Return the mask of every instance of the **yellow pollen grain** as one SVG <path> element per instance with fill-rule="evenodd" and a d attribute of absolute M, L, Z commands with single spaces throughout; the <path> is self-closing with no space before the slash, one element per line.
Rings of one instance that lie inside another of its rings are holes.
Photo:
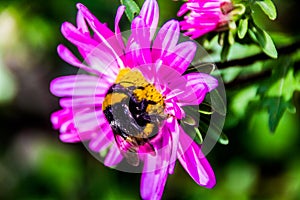
<path fill-rule="evenodd" d="M 138 98 L 139 101 L 143 99 L 146 99 L 150 101 L 154 101 L 154 102 L 158 103 L 163 99 L 161 94 L 156 90 L 155 86 L 151 84 L 147 84 L 143 89 L 137 89 L 134 91 L 134 95 Z"/>
<path fill-rule="evenodd" d="M 155 127 L 155 124 L 151 123 L 147 123 L 145 127 L 144 128 L 143 132 L 140 133 L 135 137 L 140 138 L 145 138 L 149 136 L 151 134 L 152 134 Z"/>
<path fill-rule="evenodd" d="M 138 101 L 142 101 L 144 99 L 155 102 L 156 103 L 161 106 L 164 106 L 164 99 L 162 95 L 157 91 L 154 85 L 149 83 L 144 77 L 140 71 L 136 70 L 132 70 L 129 68 L 123 68 L 125 69 L 121 69 L 116 79 L 116 83 L 118 83 L 124 87 L 127 88 L 133 86 L 137 89 L 134 89 L 133 94 L 137 99 Z"/>
<path fill-rule="evenodd" d="M 150 134 L 152 131 L 155 125 L 151 123 L 148 123 L 144 129 L 144 132 Z"/>
<path fill-rule="evenodd" d="M 150 135 L 153 131 L 155 125 L 153 123 L 150 123 L 146 124 L 146 125 L 144 129 L 144 131 L 143 131 L 146 136 Z"/>
<path fill-rule="evenodd" d="M 120 83 L 120 82 L 125 75 L 130 72 L 130 68 L 123 68 L 125 69 L 121 69 L 116 79 L 115 83 Z"/>

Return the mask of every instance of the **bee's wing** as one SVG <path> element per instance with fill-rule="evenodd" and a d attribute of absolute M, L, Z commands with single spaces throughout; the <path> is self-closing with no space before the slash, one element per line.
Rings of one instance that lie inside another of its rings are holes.
<path fill-rule="evenodd" d="M 126 159 L 129 164 L 133 166 L 138 166 L 140 161 L 138 156 L 137 152 L 127 151 L 123 153 L 123 155 Z"/>
<path fill-rule="evenodd" d="M 214 70 L 215 72 L 216 66 L 214 63 L 200 63 L 198 64 L 193 65 L 195 66 L 191 66 L 183 73 L 185 74 L 193 72 L 200 72 L 209 74 L 213 72 Z"/>
<path fill-rule="evenodd" d="M 115 140 L 122 154 L 126 159 L 128 163 L 134 166 L 138 166 L 139 164 L 139 159 L 137 151 L 138 146 L 137 145 L 137 144 L 132 143 L 126 140 L 122 137 L 118 135 L 115 135 Z"/>

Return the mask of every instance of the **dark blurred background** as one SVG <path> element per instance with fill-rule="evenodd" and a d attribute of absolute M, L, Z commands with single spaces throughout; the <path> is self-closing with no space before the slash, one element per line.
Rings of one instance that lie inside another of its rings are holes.
<path fill-rule="evenodd" d="M 140 174 L 130 174 L 107 168 L 91 156 L 82 144 L 69 144 L 63 143 L 58 139 L 59 132 L 52 129 L 49 118 L 52 112 L 59 109 L 58 98 L 49 93 L 49 84 L 52 79 L 59 76 L 76 73 L 76 69 L 63 62 L 56 53 L 56 47 L 60 42 L 70 46 L 60 33 L 60 25 L 65 21 L 75 22 L 77 1 L 69 0 L 53 0 L 49 1 L 31 0 L 0 0 L 0 199 L 140 199 L 139 192 Z M 224 130 L 229 139 L 229 145 L 217 144 L 208 157 L 217 177 L 217 186 L 211 190 L 198 187 L 178 163 L 174 174 L 169 177 L 164 194 L 163 199 L 235 199 L 239 200 L 254 199 L 283 199 L 287 200 L 300 199 L 300 182 L 299 97 L 299 92 L 294 95 L 295 106 L 298 110 L 293 114 L 286 111 L 275 132 L 271 134 L 268 128 L 268 116 L 266 111 L 251 113 L 251 109 L 247 109 L 249 102 L 248 96 L 254 93 L 251 87 L 227 89 L 228 113 Z M 297 36 L 300 32 L 298 24 L 300 2 L 295 0 L 280 1 L 275 0 L 278 10 L 278 19 L 272 22 L 259 17 L 257 19 L 267 30 L 277 36 L 279 42 L 288 40 Z M 82 1 L 102 22 L 107 22 L 109 27 L 113 28 L 115 14 L 120 1 L 89 0 Z M 180 6 L 181 2 L 166 0 L 160 0 L 160 24 L 176 15 L 176 11 Z M 124 16 L 121 25 L 121 30 L 128 30 L 129 23 Z M 139 0 L 138 3 L 141 7 L 143 1 Z"/>

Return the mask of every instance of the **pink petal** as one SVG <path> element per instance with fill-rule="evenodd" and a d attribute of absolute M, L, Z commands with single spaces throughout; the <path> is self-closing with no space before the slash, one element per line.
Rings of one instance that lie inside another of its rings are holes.
<path fill-rule="evenodd" d="M 94 29 L 98 29 L 96 30 L 101 31 L 101 33 L 105 39 L 107 39 L 115 35 L 114 34 L 105 24 L 104 24 L 99 21 L 84 5 L 80 3 L 79 3 L 76 5 L 80 13 L 81 12 L 83 16 L 86 19 L 90 25 L 93 24 L 93 26 L 90 26 Z"/>
<path fill-rule="evenodd" d="M 179 79 L 176 80 L 178 81 L 174 81 L 168 86 L 172 89 L 169 91 L 171 92 L 166 95 L 166 105 L 172 109 L 180 114 L 179 110 L 176 105 L 180 106 L 193 105 L 198 105 L 202 102 L 205 97 L 207 93 L 214 89 L 218 86 L 218 82 L 215 78 L 208 74 L 202 73 L 190 73 L 183 76 Z M 180 116 L 175 115 L 178 117 Z"/>
<path fill-rule="evenodd" d="M 77 96 L 98 96 L 103 97 L 110 86 L 108 83 L 103 82 L 99 82 L 99 77 L 98 77 L 80 74 L 82 75 L 78 75 L 62 76 L 57 78 L 53 80 L 52 81 L 50 85 L 50 91 L 55 95 L 61 97 L 68 96 L 72 97 Z"/>
<path fill-rule="evenodd" d="M 166 113 L 171 115 L 175 117 L 177 119 L 181 119 L 185 117 L 185 114 L 183 109 L 179 106 L 177 102 L 173 101 L 175 100 L 173 99 L 170 100 L 165 102 L 166 103 L 166 107 L 165 111 Z"/>
<path fill-rule="evenodd" d="M 155 51 L 157 52 L 152 56 L 158 58 L 162 57 L 171 52 L 173 52 L 173 50 L 177 43 L 179 38 L 180 28 L 179 30 L 179 25 L 178 21 L 174 20 L 171 20 L 166 23 L 163 26 L 159 31 L 153 43 L 152 52 Z M 154 57 L 154 61 L 156 60 Z"/>
<path fill-rule="evenodd" d="M 89 147 L 92 151 L 96 152 L 100 152 L 104 150 L 110 146 L 114 140 L 113 138 L 113 134 L 111 129 L 108 123 L 106 123 L 101 126 L 99 131 L 96 133 L 95 134 L 92 138 L 89 143 Z"/>
<path fill-rule="evenodd" d="M 186 70 L 191 63 L 194 58 L 197 48 L 196 44 L 194 42 L 188 41 L 187 42 L 183 42 L 178 44 L 172 51 L 169 55 L 163 58 L 163 64 L 171 67 L 176 70 L 181 74 Z"/>
<path fill-rule="evenodd" d="M 113 56 L 117 62 L 120 68 L 124 68 L 125 67 L 120 57 L 123 53 L 122 49 L 119 45 L 119 43 L 112 31 L 103 24 L 99 22 L 99 21 L 85 6 L 79 3 L 78 2 L 77 7 L 82 13 L 87 22 L 96 35 L 100 40 L 104 44 L 101 44 L 105 47 L 106 51 L 104 51 L 108 54 L 112 54 L 110 55 Z"/>
<path fill-rule="evenodd" d="M 189 36 L 193 39 L 200 37 L 205 34 L 211 31 L 216 30 L 220 23 L 227 23 L 229 17 L 223 14 L 221 8 L 221 4 L 225 1 L 209 1 L 190 1 L 183 4 L 177 14 L 177 16 L 181 16 L 187 13 L 184 17 L 184 20 L 180 22 L 181 30 L 186 30 L 185 35 Z"/>
<path fill-rule="evenodd" d="M 167 167 L 164 167 L 160 168 L 159 166 L 162 161 L 158 158 L 150 157 L 152 156 L 148 155 L 144 163 L 144 170 L 147 170 L 151 169 L 156 168 L 155 171 L 149 172 L 144 172 L 142 173 L 140 189 L 141 195 L 143 199 L 148 200 L 160 200 L 162 196 L 163 192 L 166 182 L 168 174 L 167 171 L 168 173 Z"/>
<path fill-rule="evenodd" d="M 183 117 L 184 113 L 180 106 L 187 105 L 199 105 L 198 100 L 194 90 L 189 84 L 187 80 L 176 70 L 167 66 L 157 64 L 157 65 L 153 66 L 149 66 L 145 65 L 146 66 L 139 67 L 139 69 L 147 79 L 149 81 L 154 83 L 156 88 L 165 96 L 166 110 L 168 113 L 179 118 L 179 119 Z"/>
<path fill-rule="evenodd" d="M 111 145 L 112 141 L 108 140 L 105 135 L 106 134 L 100 133 L 98 133 L 97 136 L 93 137 L 90 141 L 88 145 L 89 149 L 91 149 L 93 151 L 98 153 L 106 149 Z"/>
<path fill-rule="evenodd" d="M 124 6 L 119 6 L 115 19 L 115 34 L 120 46 L 123 50 L 125 50 L 125 46 L 123 41 L 122 39 L 122 35 L 120 31 L 119 24 L 120 21 L 123 14 L 124 14 L 126 7 Z"/>
<path fill-rule="evenodd" d="M 101 44 L 100 44 L 89 54 L 85 61 L 93 68 L 100 72 L 103 76 L 102 77 L 110 81 L 112 80 L 114 81 L 116 77 L 119 72 L 120 68 L 114 57 L 110 54 L 108 54 L 105 45 Z M 122 64 L 123 66 L 123 61 Z"/>
<path fill-rule="evenodd" d="M 114 138 L 115 136 L 115 140 L 118 147 L 123 153 L 126 153 L 132 146 L 132 144 L 130 143 L 121 136 L 119 135 L 115 135 Z"/>
<path fill-rule="evenodd" d="M 84 64 L 74 56 L 74 54 L 67 48 L 63 45 L 61 44 L 57 46 L 57 51 L 59 55 L 63 60 L 72 65 L 87 72 L 98 75 L 100 77 L 104 80 L 105 80 L 111 83 L 115 80 L 114 75 L 110 75 L 118 72 L 113 72 L 113 70 L 111 69 L 107 69 L 103 70 L 103 66 L 101 65 L 106 65 L 104 64 L 93 65 L 95 66 L 94 68 L 88 66 Z M 95 67 L 100 65 L 102 66 L 102 68 L 97 68 Z M 118 69 L 115 69 L 114 67 L 114 69 L 118 71 Z"/>
<path fill-rule="evenodd" d="M 63 109 L 53 113 L 51 116 L 51 121 L 53 125 L 54 128 L 60 130 L 60 136 L 61 141 L 69 143 L 80 142 L 78 141 L 86 140 L 90 138 L 90 134 L 89 132 L 85 132 L 79 133 L 77 129 L 74 124 L 73 117 L 73 112 L 69 109 Z"/>
<path fill-rule="evenodd" d="M 72 111 L 69 109 L 63 109 L 58 111 L 57 111 L 51 114 L 51 115 L 50 119 L 53 125 L 54 130 L 55 129 L 59 129 L 59 128 L 62 124 L 63 123 L 68 120 L 72 118 L 73 116 Z"/>
<path fill-rule="evenodd" d="M 204 186 L 208 188 L 211 188 L 215 186 L 216 182 L 214 173 L 209 163 L 203 154 L 199 145 L 194 142 L 184 131 L 180 126 L 180 130 L 179 141 L 180 141 L 178 149 L 178 159 L 183 167 L 189 174 L 198 185 Z"/>
<path fill-rule="evenodd" d="M 81 108 L 92 107 L 90 108 L 101 107 L 102 105 L 102 103 L 104 99 L 104 97 L 92 96 L 80 96 L 80 97 L 62 98 L 61 98 L 59 102 L 61 107 L 66 108 L 77 108 L 75 109 Z"/>
<path fill-rule="evenodd" d="M 123 63 L 120 59 L 119 55 L 117 55 L 113 48 L 109 43 L 106 39 L 101 43 L 83 34 L 75 27 L 70 23 L 66 22 L 62 24 L 61 29 L 62 33 L 65 37 L 67 39 L 76 46 L 77 46 L 86 62 L 91 65 L 92 68 L 97 68 L 95 69 L 103 74 L 107 74 L 107 73 L 111 74 L 110 70 L 117 74 L 119 67 L 124 67 Z"/>
<path fill-rule="evenodd" d="M 60 134 L 59 136 L 60 140 L 66 143 L 74 143 L 82 141 L 76 129 L 72 120 L 71 119 L 69 120 L 64 122 L 60 128 Z"/>
<path fill-rule="evenodd" d="M 167 110 L 174 116 L 175 116 L 179 119 L 180 119 L 185 116 L 185 114 L 181 107 L 181 106 L 190 105 L 199 105 L 198 100 L 194 90 L 189 84 L 188 81 L 184 78 L 184 76 L 180 76 L 180 75 L 175 78 L 175 76 L 171 76 L 174 78 L 168 81 L 169 82 L 168 86 L 170 90 L 169 91 L 165 93 L 166 99 L 165 97 L 166 106 Z M 177 71 L 175 73 L 179 74 Z"/>
<path fill-rule="evenodd" d="M 78 11 L 77 14 L 76 23 L 79 30 L 81 32 L 84 34 L 89 35 L 89 30 L 84 19 L 83 15 L 81 11 Z"/>
<path fill-rule="evenodd" d="M 131 30 L 132 31 L 130 37 L 129 37 L 126 49 L 126 64 L 131 67 L 134 67 L 143 65 L 148 63 L 152 63 L 151 53 L 150 52 L 150 48 L 151 40 L 149 39 L 150 35 L 149 28 L 146 27 L 142 18 L 138 16 L 132 21 Z"/>
<path fill-rule="evenodd" d="M 163 88 L 165 84 L 167 84 L 165 80 L 159 77 L 159 76 L 163 74 L 158 72 L 162 69 L 162 65 L 161 62 L 159 62 L 152 64 L 153 63 L 144 64 L 146 65 L 141 65 L 137 67 L 141 72 L 148 82 L 153 83 L 159 91 L 161 91 L 163 95 L 163 93 Z M 168 76 L 168 74 L 166 73 L 162 75 L 164 76 Z M 160 82 L 161 81 L 163 82 Z"/>
<path fill-rule="evenodd" d="M 185 2 L 180 8 L 177 14 L 178 18 L 179 17 L 183 15 L 187 12 L 188 12 L 187 4 Z"/>
<path fill-rule="evenodd" d="M 97 110 L 86 108 L 84 109 L 75 110 L 67 109 L 63 109 L 59 111 L 55 112 L 51 115 L 51 121 L 55 129 L 59 129 L 60 133 L 60 139 L 65 142 L 73 142 L 84 141 L 92 138 L 94 132 L 100 128 L 98 127 L 105 125 L 107 121 L 103 120 L 104 116 L 102 110 Z"/>
<path fill-rule="evenodd" d="M 202 85 L 201 84 L 205 85 L 208 91 L 209 92 L 216 88 L 218 85 L 218 80 L 212 76 L 208 74 L 202 73 L 191 73 L 184 75 L 184 76 L 187 81 L 188 81 L 188 85 L 196 89 L 198 85 Z"/>
<path fill-rule="evenodd" d="M 142 175 L 141 180 L 141 195 L 143 199 L 148 200 L 152 199 L 156 200 L 157 199 L 161 199 L 166 182 L 168 174 L 168 169 L 170 160 L 171 150 L 171 139 L 170 134 L 166 126 L 164 126 L 162 132 L 164 135 L 160 145 L 158 144 L 154 145 L 158 148 L 158 152 L 155 157 L 148 154 L 145 155 L 144 166 Z"/>
<path fill-rule="evenodd" d="M 214 89 L 218 86 L 218 80 L 211 76 L 211 75 L 203 73 L 190 73 L 185 75 L 184 76 L 184 77 L 187 81 L 187 86 L 191 88 L 196 96 L 197 100 L 196 104 L 200 104 L 203 100 L 208 92 L 209 92 Z M 187 104 L 186 100 L 181 99 L 181 105 L 183 105 Z M 191 105 L 195 105 L 193 104 L 188 104 Z"/>
<path fill-rule="evenodd" d="M 184 81 L 183 83 L 186 83 L 186 79 L 182 78 L 180 73 L 172 68 L 168 66 L 163 65 L 161 62 L 157 62 L 153 65 L 147 65 L 141 66 L 138 68 L 148 80 L 149 81 L 153 83 L 162 93 L 164 96 L 166 93 L 165 89 L 169 91 L 175 89 L 173 86 L 176 83 Z M 181 84 L 179 83 L 179 85 L 183 85 Z"/>
<path fill-rule="evenodd" d="M 87 72 L 89 72 L 95 74 L 101 74 L 100 72 L 85 65 L 79 60 L 78 60 L 70 50 L 63 45 L 61 43 L 59 46 L 58 44 L 57 50 L 60 57 L 66 62 L 83 70 Z"/>
<path fill-rule="evenodd" d="M 108 153 L 105 158 L 104 163 L 105 166 L 112 167 L 117 165 L 122 161 L 123 157 L 117 145 L 114 143 L 111 147 Z"/>
<path fill-rule="evenodd" d="M 159 8 L 157 3 L 156 0 L 146 0 L 143 5 L 140 11 L 139 16 L 141 16 L 147 28 L 150 28 L 150 36 L 149 40 L 153 40 L 152 39 L 156 31 L 157 26 L 159 17 Z"/>
<path fill-rule="evenodd" d="M 91 36 L 91 34 L 85 20 L 83 15 L 81 11 L 78 11 L 77 14 L 76 22 L 77 26 L 77 28 L 79 31 L 80 32 L 84 35 L 90 38 Z M 83 49 L 79 47 L 77 47 L 79 51 L 83 58 L 86 58 L 87 56 L 87 52 Z"/>
<path fill-rule="evenodd" d="M 177 156 L 177 152 L 179 144 L 179 125 L 177 119 L 173 118 L 171 118 L 171 120 L 168 125 L 168 128 L 170 132 L 172 146 L 170 158 L 170 163 L 168 173 L 171 174 L 174 172 L 174 168 L 176 163 Z"/>
<path fill-rule="evenodd" d="M 68 22 L 64 22 L 61 27 L 61 31 L 65 38 L 78 47 L 82 49 L 88 54 L 100 43 L 84 34 L 78 30 L 75 26 Z"/>
<path fill-rule="evenodd" d="M 73 123 L 67 124 L 71 121 L 69 121 L 64 124 L 63 125 L 60 130 L 61 133 L 60 133 L 59 137 L 62 142 L 69 143 L 74 143 L 89 140 L 91 137 L 91 133 L 90 131 L 79 133 L 77 131 L 75 127 L 74 129 L 74 125 Z"/>
<path fill-rule="evenodd" d="M 148 153 L 152 155 L 155 155 L 156 153 L 154 147 L 148 143 L 146 143 L 144 144 L 140 146 L 139 145 L 138 154 L 142 155 L 140 154 L 148 154 Z"/>
<path fill-rule="evenodd" d="M 92 109 L 88 108 L 84 108 L 86 109 L 81 109 L 77 111 L 73 111 L 74 119 L 74 124 L 78 132 L 84 132 L 98 130 L 100 126 L 106 123 L 106 121 L 102 119 L 103 113 L 102 115 L 102 110 L 103 109 L 99 108 L 97 110 L 93 108 Z"/>
<path fill-rule="evenodd" d="M 62 142 L 67 143 L 76 143 L 81 141 L 81 140 L 77 132 L 75 131 L 66 131 L 68 132 L 64 132 L 59 135 L 59 138 Z"/>

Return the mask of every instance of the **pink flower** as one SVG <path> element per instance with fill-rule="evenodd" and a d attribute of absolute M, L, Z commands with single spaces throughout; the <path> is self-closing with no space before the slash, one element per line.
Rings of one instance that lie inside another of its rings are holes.
<path fill-rule="evenodd" d="M 230 0 L 187 0 L 187 2 L 183 4 L 177 14 L 178 16 L 182 16 L 186 14 L 183 21 L 180 22 L 181 29 L 184 30 L 186 35 L 194 39 L 200 37 L 208 32 L 215 31 L 226 28 L 227 24 L 231 20 L 230 11 L 234 8 Z M 190 12 L 187 14 L 185 13 Z"/>
<path fill-rule="evenodd" d="M 65 76 L 54 79 L 51 83 L 50 89 L 53 94 L 61 98 L 60 103 L 62 109 L 52 114 L 51 119 L 54 128 L 60 130 L 60 139 L 64 142 L 88 142 L 88 148 L 97 153 L 108 150 L 103 162 L 107 166 L 117 166 L 125 158 L 129 164 L 136 166 L 143 163 L 143 171 L 141 181 L 141 195 L 143 199 L 161 199 L 168 174 L 172 174 L 177 159 L 198 185 L 212 188 L 215 184 L 215 176 L 199 145 L 187 134 L 179 124 L 180 120 L 185 117 L 184 107 L 192 105 L 199 105 L 203 100 L 206 94 L 218 86 L 218 81 L 208 74 L 200 73 L 190 73 L 183 75 L 193 59 L 196 51 L 196 45 L 191 41 L 178 43 L 180 33 L 178 21 L 171 20 L 164 24 L 154 38 L 159 16 L 158 5 L 155 0 L 146 0 L 138 16 L 131 23 L 131 33 L 126 43 L 124 43 L 118 24 L 125 10 L 124 6 L 119 6 L 115 20 L 115 32 L 111 31 L 106 25 L 102 23 L 82 4 L 78 4 L 77 27 L 67 22 L 63 23 L 61 30 L 66 39 L 76 46 L 85 62 L 83 63 L 73 55 L 69 49 L 62 45 L 58 45 L 58 53 L 64 61 L 88 73 L 82 74 Z"/>

